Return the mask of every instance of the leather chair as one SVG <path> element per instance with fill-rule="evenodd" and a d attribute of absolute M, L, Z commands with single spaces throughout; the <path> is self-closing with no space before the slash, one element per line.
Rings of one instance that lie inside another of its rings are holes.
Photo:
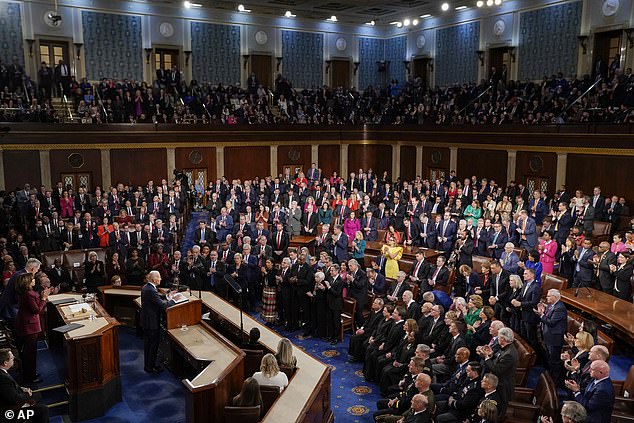
<path fill-rule="evenodd" d="M 449 295 L 451 295 L 452 289 L 455 282 L 456 276 L 456 269 L 452 267 L 449 271 L 448 281 L 446 286 L 438 285 L 435 286 L 435 289 L 442 291 Z"/>
<path fill-rule="evenodd" d="M 612 417 L 612 422 L 634 422 L 634 398 L 631 397 L 634 395 L 634 365 L 630 367 L 630 368 L 626 378 L 624 381 L 612 381 L 615 391 L 615 402 Z"/>
<path fill-rule="evenodd" d="M 547 293 L 549 289 L 557 289 L 560 291 L 567 288 L 568 280 L 564 278 L 547 273 L 542 273 L 541 280 L 541 297 L 545 298 Z"/>
<path fill-rule="evenodd" d="M 86 252 L 82 250 L 69 250 L 64 253 L 64 259 L 63 263 L 64 267 L 68 270 L 71 275 L 74 285 L 78 288 L 83 287 L 83 283 L 85 274 L 85 269 L 84 265 L 86 260 Z"/>
<path fill-rule="evenodd" d="M 518 353 L 518 363 L 516 373 L 515 382 L 516 386 L 524 386 L 526 383 L 528 373 L 535 363 L 536 359 L 536 353 L 532 346 L 529 343 L 516 333 L 515 334 L 515 339 L 514 343 Z"/>
<path fill-rule="evenodd" d="M 567 315 L 568 321 L 568 330 L 573 336 L 577 333 L 581 324 L 585 319 L 581 316 L 569 310 Z M 598 329 L 597 330 L 597 344 L 605 346 L 611 354 L 613 350 L 615 342 L 614 339 L 609 336 L 604 332 Z"/>
<path fill-rule="evenodd" d="M 279 387 L 276 386 L 260 385 L 260 391 L 263 403 L 261 413 L 264 417 L 268 411 L 279 397 L 280 393 Z"/>
<path fill-rule="evenodd" d="M 611 242 L 610 236 L 612 225 L 611 223 L 596 220 L 593 222 L 593 226 L 592 239 L 594 244 L 598 244 L 599 242 L 606 241 Z"/>
<path fill-rule="evenodd" d="M 510 423 L 533 423 L 537 421 L 539 416 L 543 415 L 551 417 L 554 421 L 558 421 L 559 411 L 559 407 L 556 390 L 556 386 L 548 372 L 544 371 L 540 375 L 538 383 L 535 389 L 519 387 L 515 387 L 513 400 L 509 402 L 506 412 L 506 418 L 503 422 Z"/>
<path fill-rule="evenodd" d="M 410 270 L 414 264 L 414 260 L 407 259 L 401 258 L 398 262 L 399 266 L 399 270 L 406 272 L 406 273 L 410 271 Z"/>
<path fill-rule="evenodd" d="M 378 229 L 377 232 L 377 241 L 382 242 L 384 241 L 387 230 L 383 229 Z"/>
<path fill-rule="evenodd" d="M 377 256 L 377 255 L 366 253 L 364 255 L 363 267 L 367 269 L 372 267 L 372 261 L 376 260 Z"/>
<path fill-rule="evenodd" d="M 290 381 L 293 376 L 297 370 L 297 368 L 296 367 L 284 366 L 280 366 L 280 371 L 281 371 L 286 374 L 288 380 Z"/>
<path fill-rule="evenodd" d="M 247 377 L 252 375 L 256 372 L 260 371 L 260 368 L 263 355 L 263 350 L 242 349 L 246 355 L 244 359 L 244 373 Z"/>
<path fill-rule="evenodd" d="M 50 252 L 46 252 L 41 254 L 42 263 L 43 270 L 51 269 L 54 263 L 55 259 L 59 259 L 64 266 L 64 252 L 60 251 L 52 251 Z"/>
<path fill-rule="evenodd" d="M 100 248 L 98 249 L 92 249 L 88 252 L 93 251 L 97 253 L 97 260 L 102 261 L 105 265 L 106 261 L 106 249 Z"/>
<path fill-rule="evenodd" d="M 521 262 L 522 261 L 527 261 L 528 251 L 523 248 L 517 247 L 515 249 L 514 247 L 514 251 L 518 256 Z"/>
<path fill-rule="evenodd" d="M 261 411 L 261 407 L 259 406 L 246 407 L 242 407 L 224 406 L 224 422 L 245 423 L 258 423 L 260 420 Z"/>
<path fill-rule="evenodd" d="M 343 337 L 344 331 L 349 329 L 352 332 L 354 332 L 354 317 L 356 310 L 356 300 L 352 298 L 344 298 L 343 309 L 341 315 L 341 327 L 340 340 L 343 340 L 344 336 Z"/>
<path fill-rule="evenodd" d="M 371 312 L 371 308 L 374 300 L 376 296 L 368 292 L 367 295 L 365 307 L 363 311 L 363 314 L 364 320 L 368 320 L 367 319 Z"/>

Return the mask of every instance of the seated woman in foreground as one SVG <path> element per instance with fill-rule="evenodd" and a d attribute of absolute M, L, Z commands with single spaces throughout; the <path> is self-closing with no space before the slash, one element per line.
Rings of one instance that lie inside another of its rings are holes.
<path fill-rule="evenodd" d="M 288 379 L 285 373 L 281 372 L 277 363 L 277 361 L 274 355 L 269 353 L 262 358 L 260 372 L 254 373 L 253 378 L 261 385 L 278 386 L 281 392 L 288 384 Z"/>

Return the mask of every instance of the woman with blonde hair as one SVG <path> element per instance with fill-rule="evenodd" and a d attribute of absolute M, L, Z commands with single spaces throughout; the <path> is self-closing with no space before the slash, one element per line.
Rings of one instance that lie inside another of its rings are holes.
<path fill-rule="evenodd" d="M 281 372 L 276 359 L 273 354 L 268 353 L 263 357 L 261 362 L 260 371 L 254 373 L 253 378 L 261 385 L 276 386 L 280 389 L 280 393 L 288 384 L 288 379 L 285 373 Z"/>
<path fill-rule="evenodd" d="M 286 367 L 295 368 L 297 364 L 297 360 L 293 353 L 293 348 L 292 344 L 288 338 L 281 338 L 278 344 L 277 351 L 275 355 L 277 362 L 280 367 Z"/>
<path fill-rule="evenodd" d="M 521 332 L 520 331 L 521 320 L 521 312 L 519 307 L 511 307 L 511 300 L 516 299 L 521 302 L 523 282 L 520 276 L 513 274 L 509 276 L 509 282 L 511 289 L 511 294 L 507 300 L 507 304 L 504 305 L 506 309 L 507 313 L 510 313 L 510 328 L 517 333 Z"/>

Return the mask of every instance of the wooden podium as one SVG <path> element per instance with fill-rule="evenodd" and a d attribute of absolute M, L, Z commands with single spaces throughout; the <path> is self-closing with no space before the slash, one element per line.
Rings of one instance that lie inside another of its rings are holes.
<path fill-rule="evenodd" d="M 83 311 L 77 311 L 78 304 L 48 304 L 48 329 L 52 349 L 56 345 L 62 345 L 64 350 L 66 383 L 69 395 L 69 414 L 73 421 L 85 420 L 103 416 L 111 406 L 121 401 L 122 395 L 119 356 L 118 333 L 119 322 L 110 316 L 99 303 L 95 301 L 94 308 L 87 304 L 83 305 Z M 70 323 L 78 323 L 84 326 L 62 334 L 52 330 L 56 327 Z M 80 300 L 82 295 L 70 294 L 61 294 L 48 297 L 50 302 L 66 298 Z"/>

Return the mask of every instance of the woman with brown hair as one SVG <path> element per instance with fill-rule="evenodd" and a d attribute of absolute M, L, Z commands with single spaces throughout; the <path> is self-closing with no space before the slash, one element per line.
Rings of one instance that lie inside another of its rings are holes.
<path fill-rule="evenodd" d="M 18 296 L 18 311 L 15 322 L 15 327 L 18 343 L 18 348 L 21 352 L 22 364 L 22 376 L 25 384 L 35 384 L 42 381 L 36 378 L 37 357 L 37 340 L 40 332 L 42 331 L 40 321 L 40 314 L 46 305 L 50 290 L 49 288 L 43 290 L 41 296 L 34 290 L 35 286 L 35 277 L 30 273 L 26 273 L 19 276 L 16 282 L 15 292 Z"/>
<path fill-rule="evenodd" d="M 244 382 L 242 387 L 241 392 L 232 399 L 232 405 L 241 407 L 258 406 L 262 407 L 263 403 L 260 390 L 260 385 L 257 380 L 252 377 L 248 377 Z"/>

